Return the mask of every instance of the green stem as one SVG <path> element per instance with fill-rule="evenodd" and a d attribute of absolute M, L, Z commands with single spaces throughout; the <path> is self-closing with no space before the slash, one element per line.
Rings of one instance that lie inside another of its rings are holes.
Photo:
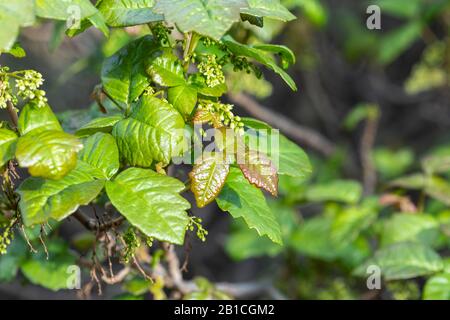
<path fill-rule="evenodd" d="M 183 57 L 184 65 L 183 63 L 184 71 L 187 72 L 188 71 L 190 64 L 190 59 L 200 39 L 200 35 L 196 33 L 190 32 L 185 36 L 186 38 L 186 43 L 183 55 Z"/>

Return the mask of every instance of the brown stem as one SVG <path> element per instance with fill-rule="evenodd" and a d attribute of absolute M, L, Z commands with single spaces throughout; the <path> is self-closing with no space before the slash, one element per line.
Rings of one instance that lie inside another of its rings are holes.
<path fill-rule="evenodd" d="M 232 102 L 240 106 L 252 115 L 272 125 L 273 127 L 278 128 L 283 132 L 301 144 L 304 144 L 327 156 L 332 155 L 335 151 L 335 145 L 330 141 L 319 133 L 311 129 L 298 124 L 286 117 L 271 110 L 260 104 L 251 97 L 242 93 L 236 94 L 229 94 L 229 97 Z"/>
<path fill-rule="evenodd" d="M 118 226 L 125 221 L 125 217 L 121 216 L 113 220 L 103 223 L 98 222 L 97 220 L 86 217 L 79 209 L 73 213 L 72 216 L 73 217 L 77 220 L 87 229 L 91 231 L 104 231 L 110 229 L 110 228 Z"/>
<path fill-rule="evenodd" d="M 363 178 L 364 194 L 369 195 L 373 194 L 376 185 L 377 179 L 375 166 L 373 160 L 373 149 L 377 132 L 379 119 L 378 112 L 375 116 L 370 116 L 367 120 L 361 140 L 360 149 L 360 155 L 362 164 L 363 174 Z"/>
<path fill-rule="evenodd" d="M 11 120 L 13 124 L 14 128 L 17 128 L 18 122 L 18 115 L 16 111 L 15 110 L 14 106 L 11 101 L 7 101 L 7 111 Z"/>

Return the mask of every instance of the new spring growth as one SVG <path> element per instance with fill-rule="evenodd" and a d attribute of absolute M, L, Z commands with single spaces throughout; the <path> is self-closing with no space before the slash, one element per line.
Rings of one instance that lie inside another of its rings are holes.
<path fill-rule="evenodd" d="M 222 66 L 216 61 L 216 55 L 208 55 L 206 60 L 199 63 L 197 67 L 200 73 L 205 77 L 206 81 L 206 85 L 209 87 L 214 87 L 221 84 L 225 83 L 225 78 L 224 74 L 222 70 Z"/>
<path fill-rule="evenodd" d="M 16 220 L 17 219 L 11 219 L 11 220 L 4 224 L 5 225 L 0 225 L 0 227 L 4 228 L 3 232 L 0 235 L 0 255 L 3 255 L 7 253 L 7 249 L 14 237 L 13 227 L 14 227 Z"/>
<path fill-rule="evenodd" d="M 236 116 L 232 113 L 233 105 L 229 104 L 225 104 L 218 102 L 209 102 L 207 103 L 199 103 L 198 109 L 205 110 L 214 115 L 215 115 L 223 126 L 226 126 L 232 129 L 239 134 L 244 134 L 244 124 L 239 116 Z"/>
<path fill-rule="evenodd" d="M 0 67 L 0 108 L 6 108 L 8 100 L 14 104 L 17 104 L 19 98 L 26 100 L 34 101 L 38 107 L 42 107 L 46 105 L 47 99 L 45 96 L 45 91 L 39 89 L 42 85 L 44 81 L 42 74 L 33 70 L 25 70 L 10 72 L 8 67 Z M 11 80 L 16 81 L 13 89 L 10 83 Z"/>
<path fill-rule="evenodd" d="M 195 227 L 197 228 L 197 232 L 196 233 L 198 238 L 202 241 L 206 241 L 206 236 L 208 235 L 208 231 L 204 229 L 202 225 L 201 226 L 202 219 L 198 217 L 194 217 L 193 216 L 189 217 L 189 222 L 185 230 L 194 231 Z"/>

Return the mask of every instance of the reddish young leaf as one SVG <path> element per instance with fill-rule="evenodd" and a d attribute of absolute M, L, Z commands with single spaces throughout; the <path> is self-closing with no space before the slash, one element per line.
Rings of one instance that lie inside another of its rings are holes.
<path fill-rule="evenodd" d="M 271 160 L 264 154 L 256 152 L 257 151 L 249 150 L 245 155 L 244 163 L 239 163 L 239 166 L 243 173 L 246 179 L 251 183 L 270 192 L 272 195 L 277 196 L 278 192 L 278 179 L 277 170 L 274 166 Z"/>
<path fill-rule="evenodd" d="M 207 155 L 203 155 L 202 161 L 194 165 L 193 169 L 189 174 L 191 181 L 191 189 L 195 196 L 198 208 L 200 208 L 205 206 L 214 200 L 220 192 L 224 184 L 229 171 L 229 164 L 220 154 L 212 153 Z"/>

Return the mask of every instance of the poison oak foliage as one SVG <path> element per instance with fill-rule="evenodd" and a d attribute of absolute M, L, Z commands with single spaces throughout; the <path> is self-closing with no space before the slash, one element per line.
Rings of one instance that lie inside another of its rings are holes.
<path fill-rule="evenodd" d="M 72 5 L 80 9 L 80 28 L 67 30 L 68 36 L 74 36 L 92 26 L 99 28 L 107 36 L 110 28 L 148 24 L 149 34 L 134 39 L 104 60 L 101 70 L 101 86 L 96 92 L 116 107 L 115 111 L 85 123 L 73 134 L 65 132 L 49 105 L 29 94 L 26 103 L 18 109 L 19 117 L 17 123 L 0 129 L 0 164 L 4 166 L 17 164 L 28 169 L 29 175 L 15 191 L 18 197 L 16 217 L 28 228 L 67 219 L 82 206 L 107 199 L 132 228 L 147 238 L 182 245 L 187 231 L 197 229 L 197 235 L 203 240 L 206 233 L 199 221 L 187 211 L 192 207 L 182 194 L 191 189 L 199 209 L 215 201 L 221 209 L 230 213 L 233 218 L 241 218 L 249 227 L 278 245 L 284 241 L 276 213 L 267 203 L 263 189 L 277 196 L 279 175 L 304 178 L 312 172 L 309 160 L 301 148 L 280 135 L 280 149 L 259 150 L 251 144 L 245 147 L 244 163 L 237 163 L 238 150 L 234 150 L 234 142 L 223 141 L 219 150 L 202 152 L 199 160 L 192 164 L 188 183 L 169 175 L 169 166 L 175 166 L 172 160 L 190 149 L 191 142 L 185 142 L 184 130 L 193 131 L 195 124 L 209 125 L 219 132 L 230 130 L 232 141 L 244 141 L 246 127 L 265 128 L 270 136 L 272 128 L 253 119 L 243 120 L 232 112 L 233 106 L 221 102 L 221 96 L 227 93 L 225 69 L 231 67 L 238 71 L 245 70 L 260 77 L 259 65 L 265 66 L 280 75 L 294 91 L 297 87 L 284 69 L 295 62 L 295 56 L 287 47 L 276 45 L 243 45 L 226 34 L 234 23 L 241 21 L 241 15 L 262 19 L 266 17 L 286 21 L 293 19 L 292 14 L 277 1 L 248 1 L 244 0 L 132 1 L 100 0 L 94 6 L 89 0 L 49 1 L 0 1 L 0 26 L 11 25 L 13 33 L 0 28 L 0 51 L 8 52 L 13 46 L 20 27 L 32 24 L 37 19 L 67 20 Z M 49 251 L 57 251 L 51 264 L 30 260 L 22 263 L 8 259 L 32 282 L 56 290 L 63 287 L 59 274 L 71 259 L 63 259 L 67 249 L 57 246 Z M 124 235 L 125 251 L 135 249 L 132 236 Z M 184 39 L 175 39 L 171 33 L 174 26 L 182 33 Z M 15 74 L 6 72 L 0 75 L 12 83 Z M 52 281 L 41 280 L 51 277 Z"/>

